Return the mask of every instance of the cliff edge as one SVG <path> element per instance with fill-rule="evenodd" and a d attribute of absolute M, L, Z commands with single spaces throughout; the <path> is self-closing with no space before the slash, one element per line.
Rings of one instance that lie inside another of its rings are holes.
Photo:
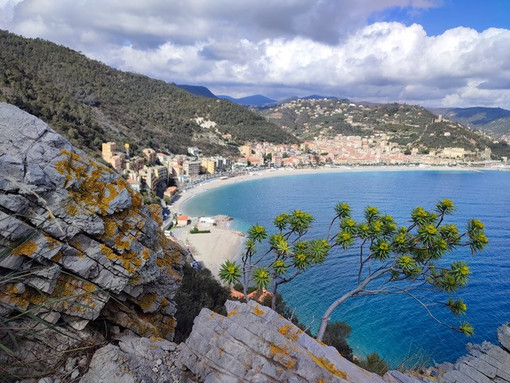
<path fill-rule="evenodd" d="M 8 352 L 1 353 L 0 359 L 12 357 L 9 366 L 14 367 L 20 355 L 25 366 L 31 369 L 44 368 L 47 361 L 38 366 L 42 355 L 51 355 L 57 362 L 59 353 L 99 335 L 97 319 L 101 319 L 100 327 L 115 325 L 141 336 L 173 339 L 176 307 L 173 299 L 182 277 L 181 270 L 185 258 L 182 249 L 167 239 L 159 228 L 161 218 L 159 206 L 143 207 L 141 195 L 132 191 L 126 181 L 111 169 L 89 158 L 40 120 L 9 104 L 0 103 L 0 310 L 1 328 L 9 330 L 0 332 L 0 344 L 8 348 Z M 20 343 L 18 336 L 22 332 L 24 337 Z"/>

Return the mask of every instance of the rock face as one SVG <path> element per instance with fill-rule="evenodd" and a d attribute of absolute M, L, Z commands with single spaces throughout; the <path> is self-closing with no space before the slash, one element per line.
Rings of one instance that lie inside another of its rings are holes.
<path fill-rule="evenodd" d="M 88 372 L 81 378 L 80 383 L 133 383 L 144 382 L 149 383 L 190 382 L 196 382 L 192 376 L 187 376 L 186 372 L 181 369 L 181 365 L 177 362 L 178 356 L 175 344 L 166 340 L 141 337 L 127 335 L 120 338 L 118 346 L 110 344 L 100 349 L 94 354 Z"/>
<path fill-rule="evenodd" d="M 193 330 L 187 341 L 179 346 L 181 362 L 202 381 L 210 383 L 265 382 L 339 382 L 384 383 L 383 379 L 378 375 L 365 371 L 342 357 L 335 349 L 318 342 L 300 330 L 290 322 L 268 308 L 251 301 L 247 304 L 228 300 L 226 306 L 228 315 L 224 317 L 204 308 L 195 320 Z"/>
<path fill-rule="evenodd" d="M 143 207 L 140 195 L 132 191 L 126 182 L 118 174 L 86 156 L 41 121 L 11 105 L 0 103 L 0 316 L 9 327 L 26 326 L 30 316 L 34 315 L 50 324 L 62 329 L 62 334 L 69 334 L 69 339 L 59 345 L 73 344 L 85 335 L 88 325 L 100 316 L 104 320 L 128 329 L 141 336 L 154 336 L 172 340 L 175 324 L 174 314 L 176 309 L 173 299 L 181 278 L 180 270 L 184 261 L 183 250 L 165 238 L 159 227 L 161 218 L 158 206 Z M 44 331 L 39 331 L 35 337 L 42 343 Z M 26 313 L 16 320 L 11 319 L 19 312 Z M 50 331 L 50 338 L 64 335 Z M 52 349 L 51 338 L 45 345 Z"/>

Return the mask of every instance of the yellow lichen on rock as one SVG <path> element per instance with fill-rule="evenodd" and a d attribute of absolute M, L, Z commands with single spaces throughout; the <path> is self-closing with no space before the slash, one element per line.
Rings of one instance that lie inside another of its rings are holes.
<path fill-rule="evenodd" d="M 297 341 L 299 337 L 297 331 L 291 331 L 296 327 L 289 324 L 287 324 L 282 326 L 278 329 L 278 332 L 283 335 L 289 339 L 293 341 Z"/>
<path fill-rule="evenodd" d="M 272 343 L 269 345 L 270 353 L 270 357 L 274 357 L 281 364 L 285 367 L 285 368 L 290 369 L 295 366 L 295 360 L 290 356 L 286 347 L 285 346 L 279 347 Z"/>
<path fill-rule="evenodd" d="M 238 311 L 235 309 L 227 313 L 227 317 L 229 317 L 233 316 L 238 315 Z"/>
<path fill-rule="evenodd" d="M 122 255 L 116 254 L 114 250 L 104 244 L 100 244 L 100 248 L 102 253 L 109 259 L 113 261 L 117 260 L 121 262 L 123 268 L 131 274 L 135 273 L 137 269 L 141 266 L 143 262 L 140 256 L 133 252 L 127 251 L 123 252 Z"/>
<path fill-rule="evenodd" d="M 254 314 L 259 316 L 264 314 L 264 311 L 260 309 L 259 305 L 258 305 L 252 310 Z"/>
<path fill-rule="evenodd" d="M 142 297 L 142 298 L 138 300 L 139 307 L 143 309 L 142 310 L 146 311 L 152 308 L 155 302 L 156 302 L 157 296 L 156 294 L 147 294 Z"/>
<path fill-rule="evenodd" d="M 157 222 L 158 226 L 161 226 L 163 223 L 162 213 L 161 206 L 156 204 L 151 204 L 147 206 L 151 215 L 152 218 Z"/>
<path fill-rule="evenodd" d="M 345 379 L 347 378 L 347 374 L 343 371 L 336 369 L 333 363 L 323 357 L 318 357 L 312 353 L 308 353 L 313 361 L 319 366 L 325 369 L 334 375 L 340 378 Z"/>
<path fill-rule="evenodd" d="M 32 257 L 33 255 L 36 251 L 38 247 L 36 243 L 33 241 L 25 241 L 11 251 L 11 254 L 15 256 L 23 256 Z"/>
<path fill-rule="evenodd" d="M 65 187 L 68 191 L 69 195 L 66 206 L 66 212 L 71 215 L 84 214 L 94 214 L 107 215 L 110 209 L 110 203 L 119 195 L 120 190 L 128 188 L 127 184 L 122 178 L 109 182 L 102 181 L 103 175 L 114 172 L 109 169 L 83 156 L 70 152 L 66 150 L 62 150 L 61 155 L 66 157 L 55 164 L 55 169 L 67 179 Z M 71 183 L 72 187 L 68 187 Z"/>

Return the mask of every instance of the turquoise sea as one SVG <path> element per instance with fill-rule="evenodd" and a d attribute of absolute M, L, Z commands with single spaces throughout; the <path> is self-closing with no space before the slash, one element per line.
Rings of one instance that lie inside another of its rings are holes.
<path fill-rule="evenodd" d="M 475 327 L 475 336 L 470 338 L 441 326 L 431 319 L 421 307 L 408 297 L 383 295 L 367 298 L 355 298 L 338 307 L 332 319 L 346 322 L 354 329 L 348 341 L 356 354 L 361 356 L 375 351 L 394 366 L 404 362 L 411 366 L 416 360 L 430 364 L 435 362 L 454 361 L 465 352 L 467 342 L 477 343 L 486 340 L 497 342 L 496 328 L 510 319 L 510 173 L 494 171 L 473 172 L 467 171 L 397 171 L 325 173 L 256 179 L 215 189 L 197 196 L 186 203 L 184 211 L 192 216 L 225 214 L 234 218 L 234 229 L 245 231 L 250 225 L 258 223 L 270 227 L 274 217 L 281 212 L 299 209 L 312 213 L 315 219 L 310 235 L 317 237 L 326 232 L 333 214 L 333 208 L 337 201 L 349 201 L 354 217 L 360 219 L 365 205 L 375 205 L 384 213 L 393 215 L 399 224 L 406 225 L 411 210 L 418 205 L 432 209 L 438 199 L 449 198 L 457 204 L 457 211 L 448 221 L 463 226 L 467 219 L 478 218 L 484 221 L 490 244 L 480 255 L 472 257 L 466 248 L 456 252 L 451 258 L 468 259 L 472 273 L 468 287 L 459 292 L 469 308 L 466 316 L 457 318 L 447 314 L 438 316 L 455 325 L 466 319 Z M 353 251 L 352 258 L 340 260 L 332 253 L 324 264 L 314 267 L 290 283 L 281 287 L 281 293 L 303 323 L 307 324 L 313 321 L 312 328 L 317 330 L 322 314 L 331 302 L 353 287 L 358 259 Z"/>

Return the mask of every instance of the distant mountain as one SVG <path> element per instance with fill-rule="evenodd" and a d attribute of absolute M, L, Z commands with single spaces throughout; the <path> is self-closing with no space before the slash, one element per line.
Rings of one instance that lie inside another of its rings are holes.
<path fill-rule="evenodd" d="M 436 114 L 440 114 L 448 119 L 477 129 L 497 138 L 505 137 L 510 140 L 510 111 L 499 108 L 473 107 L 468 108 L 429 108 L 430 111 Z"/>
<path fill-rule="evenodd" d="M 510 147 L 503 143 L 496 144 L 485 135 L 454 122 L 448 121 L 439 121 L 435 115 L 421 106 L 400 104 L 371 104 L 358 102 L 354 103 L 346 99 L 326 98 L 302 98 L 266 109 L 258 112 L 270 121 L 284 128 L 289 132 L 304 140 L 311 140 L 318 136 L 333 137 L 338 134 L 369 137 L 381 133 L 387 134 L 390 141 L 411 150 L 416 149 L 423 154 L 433 150 L 440 150 L 447 147 L 461 147 L 473 152 L 482 152 L 488 147 L 496 157 L 509 156 L 510 152 Z"/>
<path fill-rule="evenodd" d="M 274 100 L 262 95 L 255 95 L 239 98 L 234 98 L 230 96 L 226 95 L 218 95 L 217 98 L 228 100 L 237 104 L 247 106 L 261 107 L 274 104 L 277 102 Z"/>
<path fill-rule="evenodd" d="M 192 94 L 199 96 L 211 98 L 217 98 L 207 87 L 203 86 L 183 85 L 173 84 L 176 86 Z"/>
<path fill-rule="evenodd" d="M 295 137 L 243 107 L 221 100 L 195 96 L 171 84 L 137 74 L 119 71 L 65 47 L 40 39 L 28 39 L 0 30 L 0 100 L 13 104 L 43 120 L 77 146 L 88 151 L 100 151 L 102 142 L 115 141 L 121 144 L 130 142 L 133 154 L 145 147 L 151 147 L 159 151 L 170 151 L 174 153 L 185 153 L 188 146 L 196 146 L 206 154 L 238 154 L 237 146 L 249 141 L 268 141 L 278 143 L 298 142 Z"/>

